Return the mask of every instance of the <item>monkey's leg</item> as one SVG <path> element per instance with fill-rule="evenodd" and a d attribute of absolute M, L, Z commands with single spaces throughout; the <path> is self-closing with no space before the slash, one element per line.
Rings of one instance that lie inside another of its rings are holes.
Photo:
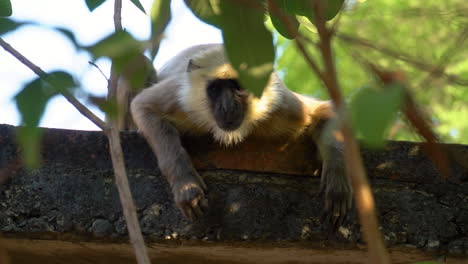
<path fill-rule="evenodd" d="M 132 103 L 132 113 L 135 121 L 138 127 L 152 148 L 157 157 L 159 167 L 162 173 L 167 179 L 172 189 L 175 201 L 186 217 L 195 220 L 203 215 L 203 211 L 207 206 L 207 202 L 205 196 L 206 185 L 194 168 L 188 154 L 181 144 L 179 133 L 175 127 L 168 121 L 163 119 L 143 101 L 152 98 L 145 96 L 145 91 L 136 97 Z"/>
<path fill-rule="evenodd" d="M 352 187 L 345 173 L 343 144 L 336 139 L 334 135 L 325 129 L 326 125 L 322 125 L 320 129 L 314 133 L 314 139 L 318 148 L 322 160 L 321 185 L 321 193 L 324 193 L 325 203 L 323 221 L 330 226 L 328 227 L 331 232 L 335 232 L 343 223 L 346 218 L 348 212 L 351 208 L 352 204 Z"/>

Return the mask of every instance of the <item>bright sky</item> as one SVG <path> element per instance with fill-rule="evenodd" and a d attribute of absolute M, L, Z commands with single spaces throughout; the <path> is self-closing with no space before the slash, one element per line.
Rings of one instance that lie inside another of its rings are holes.
<path fill-rule="evenodd" d="M 69 41 L 59 33 L 36 26 L 26 26 L 2 37 L 10 44 L 34 63 L 47 72 L 59 69 L 63 69 L 73 74 L 75 78 L 81 81 L 84 90 L 99 95 L 104 95 L 106 91 L 106 81 L 96 68 L 88 64 L 91 58 L 86 52 L 77 52 Z M 83 0 L 79 1 L 49 0 L 12 0 L 14 14 L 12 18 L 21 21 L 32 21 L 46 25 L 65 27 L 74 32 L 80 44 L 87 45 L 93 44 L 113 31 L 113 1 L 109 0 L 90 14 Z M 209 43 L 221 43 L 222 39 L 220 31 L 198 20 L 185 5 L 183 0 L 172 0 L 172 20 L 168 28 L 155 62 L 157 68 L 174 55 L 183 49 L 196 44 Z M 13 102 L 13 97 L 19 92 L 23 85 L 36 77 L 34 73 L 7 52 L 0 48 L 0 123 L 19 125 L 20 117 Z M 98 128 L 83 116 L 61 96 L 56 96 L 51 100 L 41 121 L 40 126 L 46 127 L 94 130 Z M 149 38 L 149 18 L 139 10 L 128 0 L 123 0 L 122 19 L 123 26 L 137 38 L 142 40 Z M 110 65 L 109 60 L 101 59 L 96 62 L 108 77 Z M 140 0 L 147 12 L 151 9 L 152 0 Z M 95 108 L 90 108 L 103 119 L 104 114 Z"/>

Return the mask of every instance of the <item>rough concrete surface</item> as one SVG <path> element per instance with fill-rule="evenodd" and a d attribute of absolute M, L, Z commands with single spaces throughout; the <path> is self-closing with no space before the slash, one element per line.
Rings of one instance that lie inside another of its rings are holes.
<path fill-rule="evenodd" d="M 204 219 L 195 223 L 186 220 L 174 205 L 168 184 L 160 174 L 155 158 L 144 140 L 136 133 L 123 133 L 122 139 L 132 192 L 135 199 L 142 229 L 147 240 L 160 243 L 165 240 L 261 243 L 296 243 L 299 248 L 305 243 L 324 243 L 331 248 L 354 247 L 363 243 L 355 211 L 336 236 L 326 236 L 320 221 L 323 200 L 318 194 L 319 178 L 313 176 L 319 168 L 314 147 L 302 140 L 291 144 L 247 142 L 233 150 L 218 147 L 207 139 L 183 139 L 194 162 L 208 186 L 209 209 Z M 23 169 L 19 161 L 19 151 L 15 143 L 15 127 L 0 124 L 0 188 L 0 231 L 5 237 L 89 241 L 120 241 L 126 239 L 126 229 L 114 181 L 106 137 L 100 132 L 46 129 L 42 147 L 42 167 L 38 169 Z M 363 151 L 364 158 L 375 196 L 382 228 L 387 245 L 421 248 L 427 251 L 468 257 L 468 146 L 442 144 L 442 148 L 448 153 L 452 174 L 447 178 L 442 177 L 424 154 L 422 144 L 406 142 L 391 142 L 384 151 Z"/>

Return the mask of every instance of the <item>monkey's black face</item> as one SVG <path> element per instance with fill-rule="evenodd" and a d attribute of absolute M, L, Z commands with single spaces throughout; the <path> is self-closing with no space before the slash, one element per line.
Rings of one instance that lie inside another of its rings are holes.
<path fill-rule="evenodd" d="M 217 124 L 222 130 L 229 131 L 233 131 L 240 127 L 245 117 L 247 102 L 248 92 L 241 87 L 237 80 L 233 79 L 215 79 L 207 83 L 207 93 L 212 113 Z"/>

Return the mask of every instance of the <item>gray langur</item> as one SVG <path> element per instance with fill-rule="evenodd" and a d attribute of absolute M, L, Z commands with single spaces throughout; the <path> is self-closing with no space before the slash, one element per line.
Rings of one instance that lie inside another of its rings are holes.
<path fill-rule="evenodd" d="M 335 116 L 332 104 L 328 101 L 322 101 L 295 93 L 286 88 L 282 81 L 273 73 L 260 99 L 254 96 L 241 86 L 237 79 L 237 73 L 230 65 L 222 44 L 206 44 L 188 48 L 173 58 L 158 71 L 158 83 L 141 91 L 132 101 L 131 110 L 133 118 L 139 130 L 147 140 L 158 159 L 158 165 L 170 184 L 177 205 L 187 217 L 193 220 L 202 216 L 207 204 L 205 196 L 206 188 L 204 181 L 194 168 L 187 152 L 181 144 L 180 136 L 184 134 L 199 135 L 212 135 L 214 140 L 227 147 L 237 144 L 249 137 L 275 140 L 280 139 L 291 139 L 305 135 L 315 142 L 322 159 L 321 184 L 325 199 L 325 215 L 335 230 L 341 225 L 351 206 L 352 198 L 352 189 L 344 171 L 342 144 L 330 133 L 325 133 L 325 124 Z"/>

